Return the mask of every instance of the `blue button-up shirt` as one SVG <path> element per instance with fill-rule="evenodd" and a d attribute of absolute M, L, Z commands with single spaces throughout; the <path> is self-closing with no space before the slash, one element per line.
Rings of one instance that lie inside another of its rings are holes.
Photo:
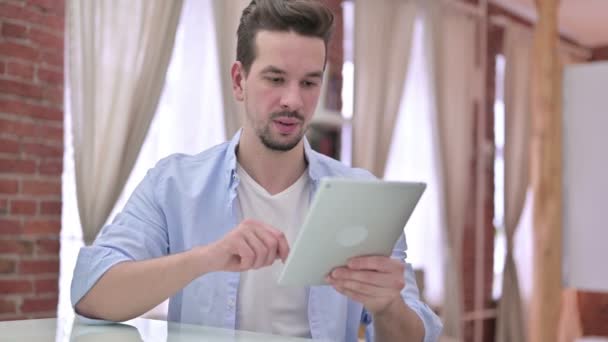
<path fill-rule="evenodd" d="M 80 250 L 73 278 L 71 295 L 72 305 L 77 304 L 107 270 L 119 262 L 149 259 L 186 251 L 196 246 L 207 245 L 220 239 L 237 225 L 238 211 L 237 189 L 239 182 L 236 170 L 237 163 L 235 150 L 240 139 L 240 132 L 232 140 L 193 156 L 176 154 L 163 159 L 149 172 L 133 193 L 123 210 L 112 223 L 104 227 L 93 244 Z M 168 320 L 231 329 L 237 328 L 236 315 L 236 305 L 240 273 L 228 272 L 217 272 L 204 275 L 194 280 L 169 300 Z M 308 318 L 313 339 L 336 341 L 357 341 L 358 328 L 361 323 L 366 324 L 368 341 L 373 340 L 373 318 L 360 304 L 338 293 L 331 286 L 314 286 L 309 288 Z M 317 189 L 319 180 L 326 177 L 373 178 L 366 170 L 350 168 L 311 149 L 305 140 L 305 156 L 308 162 L 308 173 L 312 184 L 311 199 Z M 425 342 L 436 341 L 441 331 L 441 322 L 429 307 L 421 301 L 411 265 L 407 265 L 404 276 L 406 285 L 402 292 L 402 296 L 408 306 L 416 312 L 424 323 L 425 331 Z M 395 246 L 393 257 L 405 260 L 406 243 L 403 235 Z"/>

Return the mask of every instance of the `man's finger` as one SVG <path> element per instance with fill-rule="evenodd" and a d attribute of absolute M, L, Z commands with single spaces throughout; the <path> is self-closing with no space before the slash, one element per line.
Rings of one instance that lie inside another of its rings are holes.
<path fill-rule="evenodd" d="M 405 285 L 405 281 L 402 274 L 392 273 L 386 273 L 366 270 L 360 271 L 352 270 L 345 267 L 340 267 L 333 270 L 331 273 L 332 278 L 340 280 L 350 280 L 380 287 L 401 290 Z"/>
<path fill-rule="evenodd" d="M 264 264 L 269 251 L 267 247 L 263 243 L 253 231 L 244 231 L 243 235 L 248 245 L 250 246 L 254 253 L 254 262 L 252 266 L 255 269 L 261 268 Z"/>
<path fill-rule="evenodd" d="M 279 255 L 283 263 L 285 263 L 289 254 L 290 250 L 289 244 L 286 237 L 282 232 L 278 240 L 278 249 Z"/>
<path fill-rule="evenodd" d="M 239 263 L 239 267 L 242 271 L 250 269 L 254 263 L 255 259 L 255 254 L 249 245 L 243 238 L 237 241 L 236 249 L 237 247 L 237 254 L 240 259 Z"/>
<path fill-rule="evenodd" d="M 263 242 L 268 251 L 266 258 L 263 265 L 272 265 L 277 257 L 278 251 L 278 241 L 276 237 L 268 231 L 263 229 L 255 230 L 256 237 Z"/>
<path fill-rule="evenodd" d="M 278 241 L 278 255 L 284 263 L 285 262 L 289 253 L 290 247 L 289 249 L 289 244 L 286 238 L 284 233 L 280 230 L 272 226 L 260 221 L 248 220 L 251 225 L 250 226 L 256 231 L 260 230 L 264 230 L 274 236 Z"/>
<path fill-rule="evenodd" d="M 367 270 L 388 273 L 398 272 L 403 273 L 405 268 L 404 262 L 384 256 L 363 256 L 361 257 L 355 257 L 350 259 L 347 264 L 347 267 L 354 270 Z"/>
<path fill-rule="evenodd" d="M 264 223 L 264 227 L 278 240 L 278 254 L 282 261 L 285 262 L 288 256 L 290 248 L 289 249 L 289 244 L 285 235 L 283 232 L 269 225 L 265 224 Z"/>
<path fill-rule="evenodd" d="M 391 288 L 383 287 L 367 283 L 354 280 L 339 279 L 331 277 L 330 283 L 333 285 L 368 296 L 372 297 L 376 297 L 389 296 L 393 294 L 398 290 Z"/>

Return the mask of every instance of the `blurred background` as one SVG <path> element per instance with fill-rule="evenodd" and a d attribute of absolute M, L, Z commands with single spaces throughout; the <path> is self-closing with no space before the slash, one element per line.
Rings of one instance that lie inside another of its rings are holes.
<path fill-rule="evenodd" d="M 602 172 L 608 164 L 602 128 L 608 126 L 605 95 L 608 83 L 608 0 L 323 0 L 336 14 L 336 27 L 328 52 L 328 63 L 321 97 L 308 137 L 314 149 L 350 165 L 366 168 L 382 179 L 424 181 L 429 186 L 406 229 L 409 262 L 415 267 L 422 296 L 444 319 L 446 341 L 581 341 L 586 337 L 608 337 L 608 286 L 600 252 L 608 230 L 600 215 L 605 205 L 599 195 L 608 189 Z M 240 0 L 0 0 L 0 320 L 59 317 L 58 341 L 69 335 L 74 314 L 69 301 L 69 287 L 79 247 L 92 242 L 100 228 L 120 211 L 136 185 L 158 160 L 174 152 L 194 154 L 229 139 L 240 126 L 243 109 L 232 98 L 229 69 L 235 57 L 237 20 L 248 1 Z M 591 285 L 580 284 L 571 269 L 590 269 Z M 164 319 L 166 302 L 145 316 Z M 589 260 L 582 252 L 595 241 L 599 244 Z"/>

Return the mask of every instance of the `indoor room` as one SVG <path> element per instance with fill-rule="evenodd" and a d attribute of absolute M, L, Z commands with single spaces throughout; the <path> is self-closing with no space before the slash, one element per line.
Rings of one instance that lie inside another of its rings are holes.
<path fill-rule="evenodd" d="M 0 0 L 0 341 L 185 340 L 249 341 L 608 342 L 608 255 L 608 228 L 604 220 L 608 137 L 608 0 Z"/>

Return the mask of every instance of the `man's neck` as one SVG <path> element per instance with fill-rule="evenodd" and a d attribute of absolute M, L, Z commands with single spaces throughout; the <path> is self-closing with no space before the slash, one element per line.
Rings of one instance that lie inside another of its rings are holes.
<path fill-rule="evenodd" d="M 290 151 L 274 151 L 266 147 L 252 131 L 244 129 L 241 136 L 237 153 L 237 159 L 239 163 L 248 174 L 269 193 L 274 195 L 285 190 L 299 179 L 307 167 L 304 152 L 304 142 L 302 141 Z"/>

